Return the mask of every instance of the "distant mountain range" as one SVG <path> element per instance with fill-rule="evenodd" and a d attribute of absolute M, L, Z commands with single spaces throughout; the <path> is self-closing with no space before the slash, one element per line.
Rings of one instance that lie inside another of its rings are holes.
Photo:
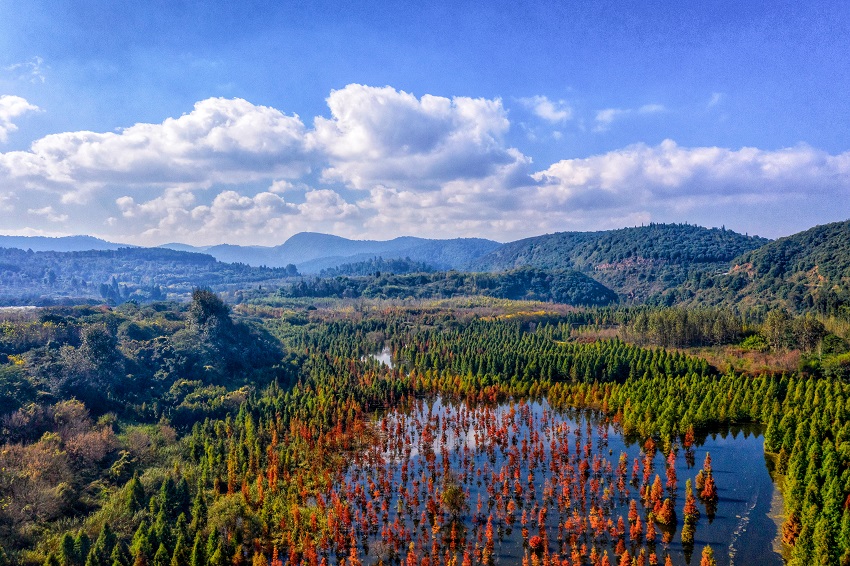
<path fill-rule="evenodd" d="M 82 235 L 61 237 L 27 236 L 14 236 L 0 235 L 0 248 L 14 248 L 26 250 L 30 249 L 35 252 L 46 251 L 66 252 L 96 250 L 115 250 L 120 248 L 133 247 L 129 245 L 110 242 L 95 237 Z"/>
<path fill-rule="evenodd" d="M 301 274 L 369 274 L 392 271 L 395 265 L 402 274 L 418 265 L 425 271 L 505 272 L 528 267 L 552 273 L 578 271 L 616 293 L 623 302 L 674 305 L 736 305 L 740 306 L 781 305 L 797 311 L 815 308 L 828 313 L 842 307 L 850 310 L 850 221 L 824 225 L 775 241 L 722 229 L 679 224 L 660 224 L 598 232 L 564 232 L 528 238 L 504 244 L 484 239 L 468 238 L 444 240 L 402 237 L 386 241 L 352 240 L 336 236 L 308 232 L 296 234 L 277 247 L 223 245 L 207 247 L 169 244 L 161 257 L 148 248 L 119 250 L 125 246 L 86 236 L 62 238 L 0 236 L 0 246 L 36 251 L 49 249 L 70 254 L 65 258 L 57 253 L 38 256 L 41 264 L 24 254 L 6 253 L 0 260 L 0 295 L 8 296 L 8 286 L 17 287 L 36 280 L 49 287 L 51 278 L 72 277 L 76 270 L 91 277 L 76 277 L 96 286 L 126 277 L 128 289 L 157 286 L 181 291 L 195 281 L 217 287 L 277 280 L 293 275 L 293 264 Z M 81 249 L 112 250 L 111 254 L 88 257 Z M 97 270 L 85 272 L 87 261 L 96 261 Z M 51 264 L 62 267 L 51 276 L 47 271 Z M 26 263 L 26 270 L 15 263 L 15 258 Z M 157 279 L 160 270 L 171 275 Z M 141 267 L 131 268 L 142 257 Z"/>
<path fill-rule="evenodd" d="M 122 302 L 127 300 L 148 301 L 188 295 L 194 287 L 209 287 L 219 291 L 242 289 L 263 284 L 274 284 L 298 274 L 293 270 L 282 268 L 253 267 L 242 264 L 219 262 L 211 255 L 157 248 L 124 248 L 114 250 L 93 250 L 65 252 L 24 250 L 13 248 L 0 248 L 0 305 L 32 304 L 37 305 L 84 300 Z"/>
<path fill-rule="evenodd" d="M 368 260 L 377 257 L 388 259 L 408 258 L 414 261 L 424 262 L 436 269 L 464 269 L 478 258 L 498 248 L 501 244 L 491 240 L 472 238 L 465 238 L 442 240 L 411 237 L 399 237 L 388 241 L 366 240 L 352 240 L 332 235 L 308 232 L 303 232 L 294 235 L 281 245 L 272 247 L 223 245 L 204 247 L 194 247 L 183 244 L 167 244 L 162 247 L 183 251 L 190 251 L 206 253 L 223 262 L 240 262 L 255 266 L 282 267 L 294 263 L 302 273 L 317 273 L 324 269 L 336 267 L 345 263 Z"/>

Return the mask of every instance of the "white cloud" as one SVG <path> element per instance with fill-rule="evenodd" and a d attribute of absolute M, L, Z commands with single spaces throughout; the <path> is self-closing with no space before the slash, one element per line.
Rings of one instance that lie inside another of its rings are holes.
<path fill-rule="evenodd" d="M 188 190 L 176 188 L 169 188 L 160 196 L 145 202 L 137 204 L 132 196 L 122 196 L 115 201 L 124 218 L 153 217 L 157 219 L 170 216 L 179 211 L 185 210 L 195 202 L 195 195 Z"/>
<path fill-rule="evenodd" d="M 33 215 L 45 217 L 48 221 L 56 223 L 68 221 L 69 217 L 67 214 L 58 214 L 51 205 L 37 209 L 28 209 L 28 213 Z"/>
<path fill-rule="evenodd" d="M 58 230 L 51 230 L 40 228 L 24 227 L 22 228 L 2 228 L 2 235 L 13 236 L 35 236 L 58 237 L 73 235 L 67 231 Z"/>
<path fill-rule="evenodd" d="M 714 92 L 711 96 L 706 107 L 711 108 L 718 105 L 723 101 L 725 97 L 724 93 L 718 92 Z"/>
<path fill-rule="evenodd" d="M 268 190 L 273 193 L 283 193 L 294 190 L 297 186 L 291 182 L 284 180 L 275 180 L 271 185 Z"/>
<path fill-rule="evenodd" d="M 613 108 L 609 108 L 607 109 L 599 110 L 596 114 L 595 120 L 597 126 L 593 129 L 598 132 L 606 131 L 615 120 L 629 113 L 629 110 Z"/>
<path fill-rule="evenodd" d="M 0 193 L 0 212 L 9 212 L 14 210 L 14 201 L 17 200 L 14 194 L 9 192 Z"/>
<path fill-rule="evenodd" d="M 292 233 L 313 227 L 338 228 L 338 223 L 351 219 L 359 213 L 358 207 L 347 202 L 336 192 L 326 189 L 309 189 L 304 195 L 304 203 L 290 203 L 279 194 L 264 192 L 251 196 L 232 190 L 221 191 L 207 204 L 198 204 L 196 194 L 184 189 L 174 188 L 167 190 L 158 197 L 139 203 L 129 195 L 116 199 L 116 205 L 121 212 L 122 219 L 111 223 L 124 230 L 126 239 L 143 243 L 158 243 L 175 240 L 199 244 L 230 243 L 280 243 Z"/>
<path fill-rule="evenodd" d="M 312 146 L 324 153 L 330 165 L 323 170 L 322 176 L 325 181 L 340 181 L 355 189 L 366 190 L 373 186 L 398 184 L 423 190 L 437 190 L 442 183 L 456 179 L 479 179 L 488 177 L 506 164 L 520 165 L 526 161 L 518 152 L 505 147 L 503 136 L 509 128 L 509 121 L 500 100 L 476 99 L 463 97 L 449 98 L 425 95 L 418 99 L 411 94 L 388 87 L 379 88 L 353 84 L 332 92 L 328 99 L 332 118 L 315 118 L 315 130 L 309 134 Z"/>
<path fill-rule="evenodd" d="M 375 238 L 410 234 L 435 237 L 480 236 L 506 240 L 557 230 L 613 228 L 648 221 L 696 221 L 711 225 L 736 225 L 771 235 L 761 227 L 770 221 L 787 234 L 789 225 L 801 228 L 844 213 L 839 205 L 850 195 L 850 152 L 833 155 L 805 146 L 769 151 L 755 148 L 681 147 L 669 140 L 655 146 L 640 144 L 597 155 L 563 160 L 531 175 L 532 160 L 504 140 L 511 124 L 500 100 L 417 96 L 387 87 L 348 86 L 329 95 L 329 117 L 316 117 L 310 129 L 298 117 L 242 100 L 209 99 L 197 103 L 190 113 L 155 124 L 139 124 L 114 133 L 70 132 L 51 135 L 34 142 L 29 150 L 0 153 L 0 221 L 6 231 L 37 229 L 57 223 L 74 233 L 92 233 L 131 243 L 157 244 L 175 240 L 190 243 L 278 244 L 297 231 L 308 230 Z M 599 110 L 596 125 L 606 127 L 629 113 L 634 118 L 666 111 L 663 106 L 653 104 L 631 109 Z"/>
<path fill-rule="evenodd" d="M 35 56 L 26 61 L 12 64 L 2 68 L 6 71 L 13 74 L 19 79 L 25 80 L 32 83 L 44 83 L 46 79 L 45 74 L 44 59 L 38 56 Z"/>
<path fill-rule="evenodd" d="M 701 220 L 705 225 L 734 224 L 735 218 L 792 213 L 793 205 L 809 199 L 815 211 L 819 201 L 843 202 L 850 194 L 850 152 L 834 156 L 804 145 L 771 152 L 748 147 L 737 150 L 713 147 L 686 148 L 668 140 L 656 146 L 641 144 L 595 156 L 561 161 L 534 175 L 534 182 L 509 182 L 511 163 L 481 179 L 457 178 L 426 189 L 403 183 L 374 185 L 352 201 L 329 189 L 305 189 L 302 203 L 286 200 L 279 193 L 263 192 L 251 197 L 235 191 L 221 191 L 209 205 L 198 205 L 193 196 L 178 188 L 138 205 L 130 198 L 117 203 L 128 219 L 145 216 L 147 224 L 140 230 L 146 238 L 156 241 L 193 238 L 197 242 L 277 243 L 299 230 L 328 231 L 352 237 L 390 237 L 408 233 L 435 237 L 480 236 L 506 240 L 551 231 L 613 228 L 653 221 Z M 285 195 L 298 195 L 304 190 L 287 188 Z"/>
<path fill-rule="evenodd" d="M 666 111 L 666 106 L 659 104 L 653 103 L 644 105 L 636 109 L 609 108 L 597 111 L 595 119 L 596 125 L 593 131 L 600 132 L 604 132 L 608 130 L 614 122 L 630 115 L 638 114 L 641 115 L 648 115 L 661 113 Z"/>
<path fill-rule="evenodd" d="M 564 160 L 533 176 L 545 184 L 540 190 L 540 196 L 547 200 L 572 209 L 590 211 L 603 209 L 610 210 L 692 211 L 698 207 L 741 204 L 776 203 L 799 197 L 816 199 L 821 194 L 850 195 L 850 152 L 834 156 L 807 146 L 801 146 L 774 151 L 745 148 L 734 150 L 715 147 L 682 148 L 669 139 L 656 146 L 638 144 L 624 149 L 586 158 Z"/>
<path fill-rule="evenodd" d="M 30 103 L 22 97 L 10 95 L 0 95 L 0 142 L 5 143 L 8 139 L 8 134 L 17 130 L 17 126 L 13 122 L 14 119 L 28 112 L 39 111 L 38 107 Z"/>
<path fill-rule="evenodd" d="M 178 118 L 170 118 L 159 124 L 138 124 L 115 133 L 71 132 L 49 135 L 34 142 L 29 150 L 0 154 L 0 175 L 23 187 L 61 192 L 64 202 L 84 202 L 96 191 L 108 185 L 141 186 L 160 185 L 207 186 L 217 183 L 243 183 L 262 179 L 296 177 L 310 171 L 309 158 L 304 147 L 304 127 L 298 116 L 288 116 L 273 108 L 254 105 L 244 100 L 213 98 L 197 102 L 193 111 Z"/>
<path fill-rule="evenodd" d="M 565 122 L 572 118 L 572 109 L 564 100 L 552 101 L 545 96 L 537 95 L 536 96 L 520 99 L 521 103 L 538 117 L 554 124 Z"/>
<path fill-rule="evenodd" d="M 296 206 L 302 218 L 308 221 L 316 222 L 339 221 L 355 217 L 359 214 L 359 210 L 357 206 L 346 201 L 339 194 L 334 191 L 326 189 L 320 190 L 311 190 L 305 193 L 305 203 Z"/>

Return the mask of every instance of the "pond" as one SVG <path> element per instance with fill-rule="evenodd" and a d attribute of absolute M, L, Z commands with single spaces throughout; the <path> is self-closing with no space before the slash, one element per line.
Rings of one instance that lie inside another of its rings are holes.
<path fill-rule="evenodd" d="M 640 564 L 664 564 L 667 556 L 674 565 L 699 564 L 703 547 L 710 544 L 718 564 L 784 564 L 773 549 L 778 527 L 769 515 L 775 490 L 765 464 L 762 435 L 758 429 L 735 429 L 711 435 L 687 449 L 674 444 L 671 455 L 661 448 L 626 441 L 610 421 L 590 411 L 556 411 L 543 401 L 486 406 L 449 403 L 437 398 L 388 412 L 376 422 L 379 439 L 371 449 L 359 455 L 335 488 L 334 497 L 349 501 L 351 527 L 336 539 L 357 540 L 357 559 L 364 564 L 395 563 L 410 559 L 417 564 L 619 564 L 624 549 Z M 696 523 L 693 544 L 682 544 L 686 479 L 695 480 L 708 455 L 718 495 L 716 503 L 696 498 L 700 515 Z M 668 498 L 676 516 L 665 525 L 653 518 L 663 516 L 663 500 Z M 337 559 L 346 545 L 338 544 Z"/>
<path fill-rule="evenodd" d="M 382 350 L 378 353 L 374 354 L 369 354 L 368 357 L 392 369 L 395 367 L 392 360 L 392 354 L 389 346 L 384 346 Z"/>

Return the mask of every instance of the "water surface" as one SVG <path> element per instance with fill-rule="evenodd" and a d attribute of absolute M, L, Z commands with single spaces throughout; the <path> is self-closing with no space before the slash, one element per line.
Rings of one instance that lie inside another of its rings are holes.
<path fill-rule="evenodd" d="M 659 523 L 654 545 L 631 540 L 628 518 L 630 501 L 635 500 L 646 532 L 646 510 L 641 499 L 646 461 L 640 445 L 624 438 L 612 423 L 591 411 L 555 411 L 545 401 L 484 407 L 444 402 L 438 398 L 386 413 L 376 424 L 382 439 L 352 467 L 339 490 L 347 490 L 357 502 L 353 517 L 364 527 L 357 530 L 365 564 L 392 563 L 407 554 L 438 556 L 441 564 L 449 554 L 461 562 L 464 550 L 474 558 L 486 544 L 486 522 L 492 524 L 494 564 L 514 565 L 535 554 L 530 548 L 531 536 L 541 536 L 549 555 L 568 559 L 575 550 L 607 552 L 612 564 L 618 563 L 616 525 L 621 516 L 625 524 L 624 547 L 634 553 L 655 551 L 661 564 L 668 552 L 675 565 L 699 564 L 702 547 L 711 544 L 718 564 L 783 564 L 772 548 L 778 529 L 769 515 L 774 488 L 765 464 L 762 437 L 758 428 L 740 428 L 710 435 L 688 451 L 678 448 L 674 469 L 679 483 L 674 503 L 678 518 L 674 532 L 667 528 L 667 542 Z M 692 549 L 681 544 L 685 479 L 694 479 L 709 451 L 719 494 L 716 512 L 711 518 L 703 502 Z M 451 518 L 441 505 L 440 494 L 449 481 L 466 493 L 467 503 L 450 532 Z M 658 474 L 662 482 L 666 480 L 665 455 L 660 446 L 651 461 L 647 484 Z M 622 454 L 627 464 L 626 483 L 622 489 L 616 485 Z M 592 516 L 597 517 L 597 536 L 591 533 Z M 635 459 L 640 463 L 637 478 L 632 475 Z"/>

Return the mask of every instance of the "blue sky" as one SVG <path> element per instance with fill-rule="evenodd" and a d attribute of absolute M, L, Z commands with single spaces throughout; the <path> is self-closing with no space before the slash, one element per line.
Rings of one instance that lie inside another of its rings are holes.
<path fill-rule="evenodd" d="M 75 2 L 0 2 L 0 232 L 26 234 L 90 234 L 144 245 L 164 242 L 274 244 L 301 230 L 325 231 L 351 237 L 482 236 L 503 241 L 551 231 L 607 229 L 653 221 L 699 223 L 774 237 L 850 216 L 845 205 L 850 188 L 850 9 L 847 2 L 435 2 L 417 5 L 399 2 Z"/>

